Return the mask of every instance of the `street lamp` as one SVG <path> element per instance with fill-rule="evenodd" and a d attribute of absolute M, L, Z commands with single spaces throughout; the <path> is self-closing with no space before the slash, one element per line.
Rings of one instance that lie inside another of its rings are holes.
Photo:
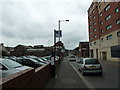
<path fill-rule="evenodd" d="M 69 20 L 59 20 L 58 25 L 58 29 L 60 33 L 60 22 L 64 21 L 69 22 Z M 59 46 L 59 65 L 60 63 L 60 44 Z M 59 37 L 59 43 L 60 41 L 60 35 Z"/>

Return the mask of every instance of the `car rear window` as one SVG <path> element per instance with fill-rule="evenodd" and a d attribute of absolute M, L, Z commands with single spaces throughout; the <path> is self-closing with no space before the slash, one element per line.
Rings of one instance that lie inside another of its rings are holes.
<path fill-rule="evenodd" d="M 70 58 L 75 58 L 75 56 L 71 56 Z"/>
<path fill-rule="evenodd" d="M 96 59 L 87 59 L 86 61 L 85 59 L 85 64 L 99 64 L 98 60 Z"/>

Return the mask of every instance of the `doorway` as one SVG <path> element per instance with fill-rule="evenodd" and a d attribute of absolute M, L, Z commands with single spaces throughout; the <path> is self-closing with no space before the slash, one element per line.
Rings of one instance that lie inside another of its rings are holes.
<path fill-rule="evenodd" d="M 106 52 L 102 52 L 103 60 L 107 60 L 107 53 Z"/>

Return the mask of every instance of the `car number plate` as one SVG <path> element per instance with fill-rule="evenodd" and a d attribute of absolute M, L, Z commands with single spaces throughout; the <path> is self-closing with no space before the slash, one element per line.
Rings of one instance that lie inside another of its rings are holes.
<path fill-rule="evenodd" d="M 96 68 L 96 66 L 90 66 L 90 68 Z"/>

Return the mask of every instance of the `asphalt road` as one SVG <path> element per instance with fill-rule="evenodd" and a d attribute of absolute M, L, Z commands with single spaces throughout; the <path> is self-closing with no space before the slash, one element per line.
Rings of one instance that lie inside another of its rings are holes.
<path fill-rule="evenodd" d="M 118 63 L 116 62 L 112 62 L 100 60 L 101 65 L 102 63 L 103 71 L 103 75 L 102 76 L 98 75 L 92 75 L 82 76 L 81 72 L 79 70 L 78 72 L 77 62 L 70 62 L 71 65 L 76 72 L 82 80 L 88 87 L 89 88 L 118 88 Z M 80 58 L 76 58 L 77 60 Z"/>

